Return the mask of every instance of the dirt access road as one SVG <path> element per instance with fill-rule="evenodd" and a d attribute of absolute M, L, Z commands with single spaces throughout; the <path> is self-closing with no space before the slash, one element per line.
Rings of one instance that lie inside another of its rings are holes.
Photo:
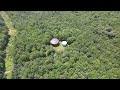
<path fill-rule="evenodd" d="M 8 46 L 6 48 L 6 53 L 5 64 L 5 68 L 6 70 L 4 74 L 5 75 L 7 79 L 11 79 L 12 75 L 13 65 L 14 67 L 13 62 L 13 58 L 11 54 L 11 53 L 14 47 L 14 38 L 16 35 L 16 29 L 14 28 L 12 23 L 9 17 L 6 13 L 5 11 L 1 11 L 0 13 L 5 22 L 5 23 L 8 28 L 8 32 L 11 37 L 9 39 Z"/>

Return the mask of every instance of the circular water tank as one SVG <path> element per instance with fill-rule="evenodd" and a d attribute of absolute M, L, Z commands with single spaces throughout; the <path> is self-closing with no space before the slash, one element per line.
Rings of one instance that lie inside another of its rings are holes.
<path fill-rule="evenodd" d="M 65 46 L 67 45 L 67 41 L 62 41 L 62 45 Z"/>
<path fill-rule="evenodd" d="M 54 38 L 49 42 L 54 45 L 59 43 L 59 40 L 56 38 Z"/>

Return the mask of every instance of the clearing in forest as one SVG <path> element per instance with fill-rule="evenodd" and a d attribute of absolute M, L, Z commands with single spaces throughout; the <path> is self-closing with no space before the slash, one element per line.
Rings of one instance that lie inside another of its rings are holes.
<path fill-rule="evenodd" d="M 59 52 L 60 51 L 64 51 L 64 46 L 63 48 L 61 41 L 59 45 L 60 46 L 54 47 L 53 47 L 55 51 Z"/>

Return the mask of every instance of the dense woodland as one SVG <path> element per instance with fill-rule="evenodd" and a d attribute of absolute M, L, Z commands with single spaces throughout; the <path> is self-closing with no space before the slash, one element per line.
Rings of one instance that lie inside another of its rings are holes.
<path fill-rule="evenodd" d="M 12 79 L 97 79 L 97 78 L 101 79 L 106 78 L 110 79 L 115 78 L 119 78 L 120 80 L 120 12 L 114 11 L 7 11 L 6 13 L 8 14 L 13 24 L 15 29 L 17 30 L 17 34 L 14 39 L 14 51 L 10 51 L 13 58 L 14 68 L 12 72 Z M 50 45 L 50 41 L 53 37 L 57 37 L 60 41 L 65 40 L 68 42 L 68 45 L 66 46 L 64 51 L 58 52 L 54 50 L 52 45 Z M 7 33 L 3 33 L 1 32 L 6 30 L 6 29 L 1 21 L 0 22 L 0 26 L 4 26 L 0 28 L 0 40 L 4 40 L 5 43 L 7 41 L 6 37 Z M 1 55 L 4 50 L 2 46 L 4 44 L 0 42 L 0 69 L 2 69 L 3 65 L 3 55 Z"/>
<path fill-rule="evenodd" d="M 6 26 L 2 17 L 1 16 L 0 14 L 0 79 L 3 78 L 5 69 L 5 64 L 4 60 L 5 56 L 5 49 L 7 45 L 9 37 L 8 32 L 8 30 Z"/>

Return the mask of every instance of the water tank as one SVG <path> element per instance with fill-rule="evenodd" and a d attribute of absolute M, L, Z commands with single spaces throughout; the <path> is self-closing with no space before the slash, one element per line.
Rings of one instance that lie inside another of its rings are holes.
<path fill-rule="evenodd" d="M 62 41 L 62 45 L 65 46 L 67 45 L 67 41 Z"/>

